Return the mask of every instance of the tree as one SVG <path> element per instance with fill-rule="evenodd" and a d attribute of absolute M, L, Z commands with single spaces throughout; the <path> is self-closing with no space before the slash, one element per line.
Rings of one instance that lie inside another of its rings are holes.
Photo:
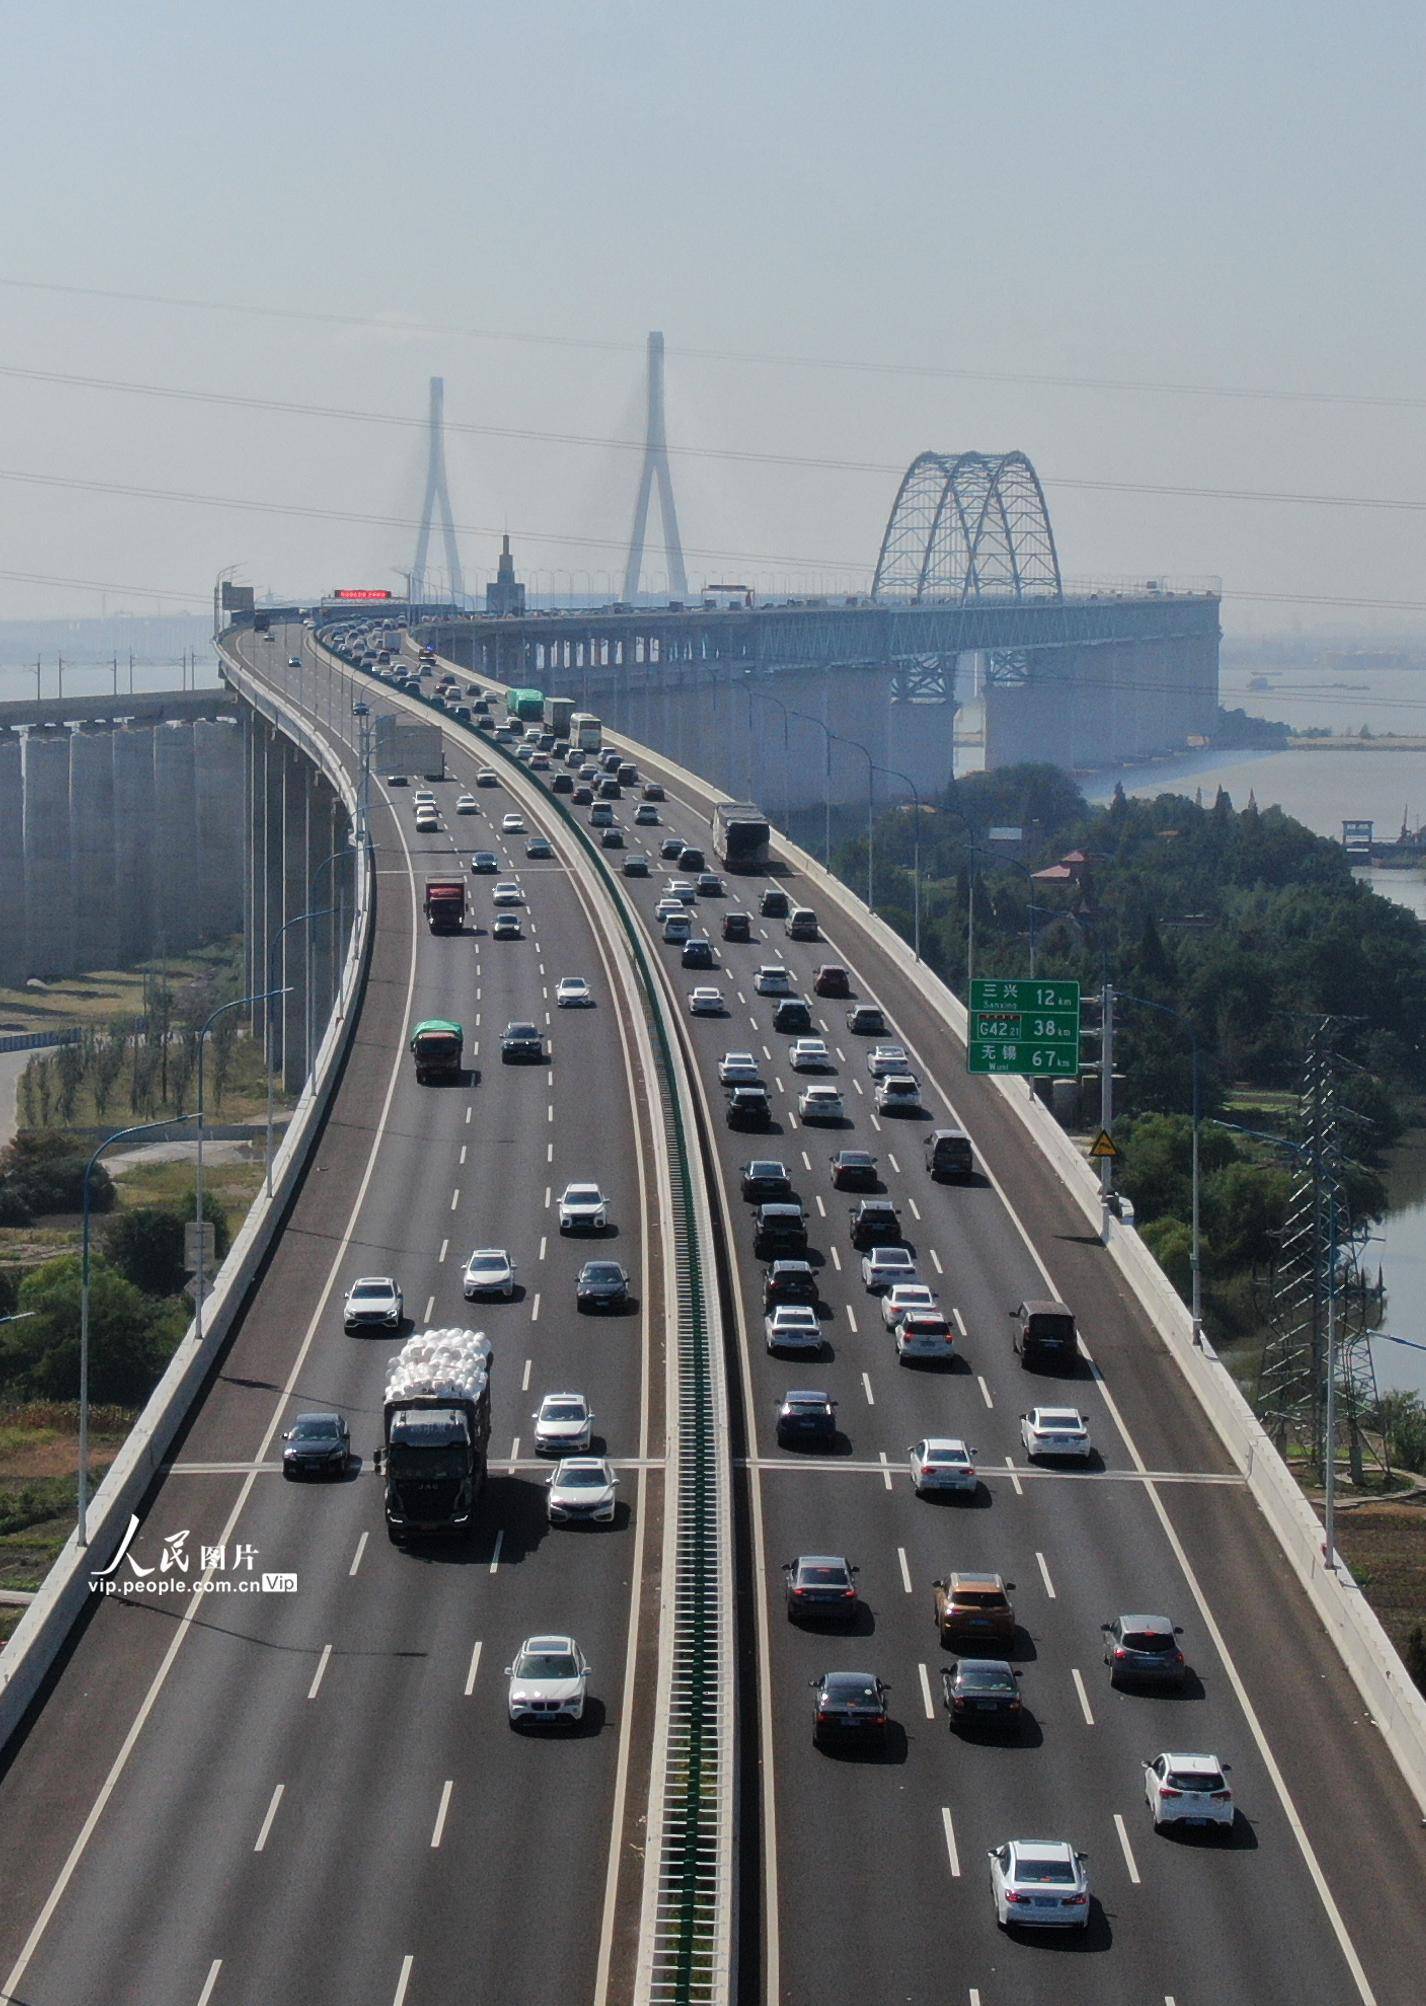
<path fill-rule="evenodd" d="M 0 1327 L 0 1388 L 23 1397 L 73 1400 L 78 1392 L 81 1303 L 81 1259 L 68 1254 L 28 1273 L 19 1290 L 19 1304 L 24 1320 Z M 152 1303 L 101 1258 L 91 1262 L 89 1391 L 93 1401 L 129 1405 L 140 1403 L 152 1389 L 182 1329 L 181 1315 L 168 1306 Z"/>
<path fill-rule="evenodd" d="M 237 1011 L 229 1011 L 217 1020 L 211 1033 L 209 1067 L 211 1072 L 214 1106 L 221 1113 L 224 1097 L 231 1077 L 236 1056 L 236 1043 L 238 1034 Z"/>
<path fill-rule="evenodd" d="M 88 1151 L 76 1147 L 72 1137 L 46 1130 L 21 1130 L 0 1155 L 0 1190 L 13 1210 L 17 1205 L 25 1215 L 20 1224 L 39 1214 L 81 1211 L 83 1204 L 83 1180 Z M 95 1165 L 89 1179 L 90 1210 L 103 1214 L 113 1208 L 115 1197 L 112 1181 L 101 1163 Z"/>
<path fill-rule="evenodd" d="M 1141 1236 L 1179 1295 L 1185 1300 L 1189 1299 L 1191 1287 L 1191 1255 L 1192 1241 L 1190 1228 L 1178 1219 L 1166 1216 L 1152 1220 L 1143 1226 Z"/>
<path fill-rule="evenodd" d="M 60 1046 L 55 1061 L 58 1079 L 55 1110 L 61 1126 L 70 1127 L 73 1122 L 78 1093 L 85 1071 L 85 1054 L 77 1044 L 70 1043 Z"/>
<path fill-rule="evenodd" d="M 105 1120 L 123 1065 L 125 1054 L 124 1039 L 118 1027 L 113 1027 L 105 1037 L 96 1041 L 91 1072 L 91 1082 L 96 1114 L 101 1123 Z"/>
<path fill-rule="evenodd" d="M 105 1259 L 128 1281 L 149 1296 L 171 1296 L 181 1289 L 189 1273 L 184 1263 L 185 1228 L 193 1218 L 192 1209 L 161 1206 L 147 1206 L 121 1210 L 114 1215 L 105 1229 L 103 1243 Z M 204 1195 L 203 1216 L 214 1225 L 215 1259 L 209 1271 L 226 1255 L 230 1242 L 225 1210 L 215 1194 L 208 1190 Z"/>

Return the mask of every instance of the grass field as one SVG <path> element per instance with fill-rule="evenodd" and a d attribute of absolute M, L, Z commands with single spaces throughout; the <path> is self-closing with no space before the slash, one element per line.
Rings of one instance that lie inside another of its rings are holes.
<path fill-rule="evenodd" d="M 39 1403 L 0 1409 L 0 1589 L 36 1590 L 75 1526 L 78 1458 L 77 1411 L 73 1404 Z M 96 1409 L 91 1420 L 91 1475 L 95 1488 L 108 1468 L 133 1419 L 125 1410 Z M 12 1630 L 23 1610 L 0 1608 L 0 1637 Z"/>
<path fill-rule="evenodd" d="M 1403 1650 L 1412 1627 L 1426 1623 L 1426 1500 L 1409 1503 L 1366 1504 L 1337 1515 L 1337 1546 L 1398 1650 Z"/>
<path fill-rule="evenodd" d="M 145 976 L 164 973 L 173 988 L 232 964 L 232 944 L 221 944 L 164 962 L 153 960 L 130 970 L 95 970 L 57 981 L 41 989 L 0 987 L 0 1032 L 52 1030 L 101 1022 L 112 1017 L 142 1015 Z"/>

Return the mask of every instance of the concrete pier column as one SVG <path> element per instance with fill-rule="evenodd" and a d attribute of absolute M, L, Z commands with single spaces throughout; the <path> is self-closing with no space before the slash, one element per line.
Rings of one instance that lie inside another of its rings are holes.
<path fill-rule="evenodd" d="M 242 858 L 242 925 L 244 949 L 244 995 L 258 995 L 266 986 L 258 939 L 260 828 L 259 797 L 256 781 L 260 769 L 257 748 L 257 720 L 251 709 L 244 705 L 240 714 L 243 801 Z M 259 1007 L 254 1006 L 246 1013 L 254 1036 L 259 1032 Z"/>
<path fill-rule="evenodd" d="M 22 748 L 20 736 L 7 728 L 0 731 L 0 983 L 11 985 L 22 983 L 30 972 L 27 961 L 25 898 Z"/>
<path fill-rule="evenodd" d="M 90 727 L 73 731 L 70 740 L 69 801 L 72 885 L 78 959 L 85 968 L 113 968 L 119 961 L 119 932 L 116 893 L 113 761 L 108 728 Z"/>
<path fill-rule="evenodd" d="M 77 969 L 71 866 L 68 733 L 61 729 L 37 728 L 28 732 L 23 757 L 24 890 L 29 973 L 49 981 L 72 973 Z"/>
<path fill-rule="evenodd" d="M 243 922 L 242 900 L 244 815 L 243 810 L 243 748 L 241 735 L 233 720 L 200 720 L 194 723 L 194 765 L 197 903 L 194 915 L 204 939 L 222 938 L 238 930 Z"/>
<path fill-rule="evenodd" d="M 261 890 L 260 936 L 263 991 L 280 986 L 287 980 L 277 940 L 283 919 L 284 877 L 283 840 L 284 825 L 283 776 L 283 740 L 265 723 L 259 727 L 260 884 Z M 275 1072 L 281 1067 L 285 1018 L 281 998 L 259 1012 L 259 1023 L 267 1051 L 267 1063 Z"/>
<path fill-rule="evenodd" d="M 197 938 L 194 924 L 196 831 L 194 775 L 194 735 L 192 723 L 159 726 L 154 737 L 156 816 L 156 891 L 161 939 L 166 952 L 172 954 Z"/>
<path fill-rule="evenodd" d="M 312 797 L 311 769 L 304 757 L 283 740 L 281 744 L 282 886 L 283 922 L 310 910 L 308 861 L 310 852 L 309 821 Z M 282 1001 L 282 1079 L 289 1093 L 299 1090 L 307 1074 L 305 1035 L 309 957 L 309 925 L 289 925 L 282 939 L 280 982 L 291 987 Z"/>
<path fill-rule="evenodd" d="M 114 841 L 114 883 L 118 959 L 126 966 L 151 957 L 157 943 L 155 884 L 155 779 L 154 728 L 127 725 L 111 734 L 110 753 Z"/>

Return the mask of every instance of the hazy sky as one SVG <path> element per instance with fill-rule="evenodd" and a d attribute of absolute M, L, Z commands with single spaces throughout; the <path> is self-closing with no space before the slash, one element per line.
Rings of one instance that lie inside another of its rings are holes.
<path fill-rule="evenodd" d="M 1074 481 L 1426 501 L 1422 238 L 1423 28 L 1420 6 L 1292 4 L 901 4 L 521 4 L 148 4 L 105 10 L 62 4 L 4 11 L 6 197 L 0 258 L 0 616 L 99 611 L 99 595 L 12 575 L 111 583 L 110 611 L 143 587 L 204 599 L 220 565 L 282 593 L 395 580 L 415 531 L 321 515 L 416 516 L 424 450 L 419 429 L 125 394 L 5 373 L 36 371 L 419 418 L 431 373 L 445 376 L 449 419 L 512 430 L 635 440 L 645 331 L 667 332 L 670 440 L 701 451 L 672 463 L 692 582 L 731 574 L 774 582 L 873 562 L 898 471 L 921 448 L 1025 449 L 1044 477 L 1068 577 L 1222 575 L 1232 597 L 1230 630 L 1404 623 L 1307 600 L 1426 601 L 1421 513 L 1077 488 Z M 447 458 L 465 565 L 479 579 L 508 524 L 525 574 L 619 574 L 639 462 L 617 446 L 451 433 Z M 1321 401 L 976 380 L 975 372 L 1321 394 Z M 15 474 L 224 499 L 224 506 L 17 481 Z M 109 290 L 263 307 L 261 315 L 103 298 Z M 750 463 L 717 452 L 860 463 L 832 468 Z"/>

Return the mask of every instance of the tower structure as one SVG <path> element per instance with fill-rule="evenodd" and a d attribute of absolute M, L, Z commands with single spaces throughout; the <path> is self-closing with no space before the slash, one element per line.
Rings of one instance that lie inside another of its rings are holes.
<path fill-rule="evenodd" d="M 426 570 L 430 540 L 435 521 L 439 517 L 451 597 L 458 605 L 464 598 L 464 588 L 447 479 L 444 448 L 444 381 L 434 376 L 430 381 L 430 400 L 428 426 L 428 460 L 426 486 L 411 575 L 412 599 L 427 599 Z"/>
<path fill-rule="evenodd" d="M 486 610 L 488 614 L 503 615 L 523 615 L 526 609 L 526 586 L 516 578 L 508 533 L 503 536 L 496 578 L 487 584 L 485 590 Z"/>
<path fill-rule="evenodd" d="M 668 460 L 664 397 L 664 334 L 652 331 L 647 338 L 647 407 L 645 449 L 636 501 L 624 583 L 623 599 L 632 604 L 639 593 L 651 497 L 657 484 L 670 591 L 675 598 L 685 599 L 688 591 L 686 573 Z"/>

